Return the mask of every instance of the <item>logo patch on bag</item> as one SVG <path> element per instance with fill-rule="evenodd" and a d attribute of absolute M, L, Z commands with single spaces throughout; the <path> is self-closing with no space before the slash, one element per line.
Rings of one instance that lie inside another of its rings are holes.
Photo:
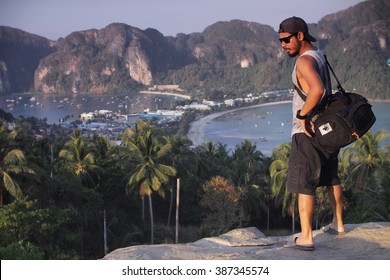
<path fill-rule="evenodd" d="M 326 123 L 318 127 L 319 130 L 322 136 L 323 136 L 333 131 L 331 125 L 328 123 Z"/>

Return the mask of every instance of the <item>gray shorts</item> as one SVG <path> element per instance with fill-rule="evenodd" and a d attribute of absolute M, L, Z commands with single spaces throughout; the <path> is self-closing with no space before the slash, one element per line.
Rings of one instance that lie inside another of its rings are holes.
<path fill-rule="evenodd" d="M 288 165 L 287 178 L 287 190 L 290 192 L 314 195 L 317 187 L 322 186 L 332 186 L 340 184 L 340 180 L 338 176 L 338 152 L 331 155 L 328 160 L 314 145 L 313 139 L 307 136 L 303 133 L 295 133 L 292 138 L 292 143 Z"/>

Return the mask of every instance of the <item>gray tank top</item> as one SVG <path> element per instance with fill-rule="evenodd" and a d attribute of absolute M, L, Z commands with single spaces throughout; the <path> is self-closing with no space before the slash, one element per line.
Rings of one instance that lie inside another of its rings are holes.
<path fill-rule="evenodd" d="M 326 95 L 332 93 L 331 86 L 331 81 L 326 61 L 323 53 L 319 50 L 309 50 L 302 54 L 301 56 L 305 55 L 309 55 L 313 57 L 316 61 L 318 66 L 319 74 L 325 89 L 322 98 Z M 296 112 L 302 108 L 305 102 L 298 93 L 296 89 L 294 89 L 293 98 L 293 102 L 292 107 L 293 115 L 292 136 L 296 133 L 303 133 L 303 130 L 300 124 L 300 122 L 296 117 Z M 296 72 L 296 63 L 292 73 L 292 80 L 295 86 L 305 95 L 308 95 L 300 87 L 298 83 Z"/>

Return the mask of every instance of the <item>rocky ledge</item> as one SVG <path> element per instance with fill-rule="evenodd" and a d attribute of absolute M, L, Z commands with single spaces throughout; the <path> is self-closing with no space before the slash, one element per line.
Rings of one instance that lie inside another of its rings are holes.
<path fill-rule="evenodd" d="M 204 238 L 193 243 L 179 244 L 141 245 L 117 249 L 106 255 L 103 259 L 106 260 L 225 260 L 279 260 L 288 259 L 299 260 L 306 259 L 329 260 L 341 259 L 346 260 L 386 260 L 390 259 L 390 222 L 379 222 L 375 223 L 355 224 L 347 224 L 346 227 L 347 234 L 340 236 L 331 235 L 320 230 L 314 230 L 315 250 L 309 252 L 288 248 L 284 248 L 284 244 L 295 237 L 293 235 L 287 236 L 266 236 L 255 227 L 248 228 L 236 229 L 217 237 Z"/>

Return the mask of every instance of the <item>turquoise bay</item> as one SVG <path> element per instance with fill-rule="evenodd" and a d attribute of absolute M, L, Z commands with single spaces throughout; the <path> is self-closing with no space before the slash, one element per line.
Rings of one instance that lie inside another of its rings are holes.
<path fill-rule="evenodd" d="M 241 144 L 246 139 L 252 142 L 264 155 L 271 155 L 274 148 L 279 144 L 289 142 L 291 138 L 291 133 L 292 123 L 291 125 L 292 114 L 291 103 L 284 103 L 280 104 L 276 103 L 271 105 L 244 108 L 239 110 L 225 112 L 214 117 L 210 116 L 196 122 L 205 122 L 199 128 L 190 130 L 188 137 L 198 145 L 206 141 L 210 141 L 214 143 L 219 142 L 225 144 L 230 151 L 234 150 L 236 146 Z M 390 130 L 390 103 L 386 102 L 372 102 L 373 110 L 377 118 L 377 120 L 372 129 L 374 133 L 382 129 Z M 384 144 L 390 144 L 389 140 Z"/>
<path fill-rule="evenodd" d="M 245 140 L 251 141 L 264 155 L 271 155 L 274 148 L 281 143 L 289 142 L 291 137 L 291 123 L 292 115 L 291 102 L 281 102 L 283 103 L 263 104 L 258 106 L 236 109 L 209 115 L 192 123 L 188 136 L 196 146 L 207 141 L 226 144 L 228 149 L 232 151 Z M 0 107 L 15 116 L 22 115 L 26 117 L 33 116 L 41 119 L 46 118 L 48 123 L 58 123 L 59 119 L 69 116 L 68 121 L 73 121 L 79 118 L 80 113 L 103 109 L 110 110 L 124 114 L 141 112 L 148 108 L 152 110 L 169 108 L 178 97 L 171 96 L 133 93 L 133 94 L 117 96 L 107 95 L 42 95 L 24 94 L 8 96 L 0 96 Z M 390 102 L 372 102 L 373 109 L 378 119 L 372 128 L 374 133 L 382 129 L 390 130 Z M 390 144 L 389 138 L 384 144 Z"/>

